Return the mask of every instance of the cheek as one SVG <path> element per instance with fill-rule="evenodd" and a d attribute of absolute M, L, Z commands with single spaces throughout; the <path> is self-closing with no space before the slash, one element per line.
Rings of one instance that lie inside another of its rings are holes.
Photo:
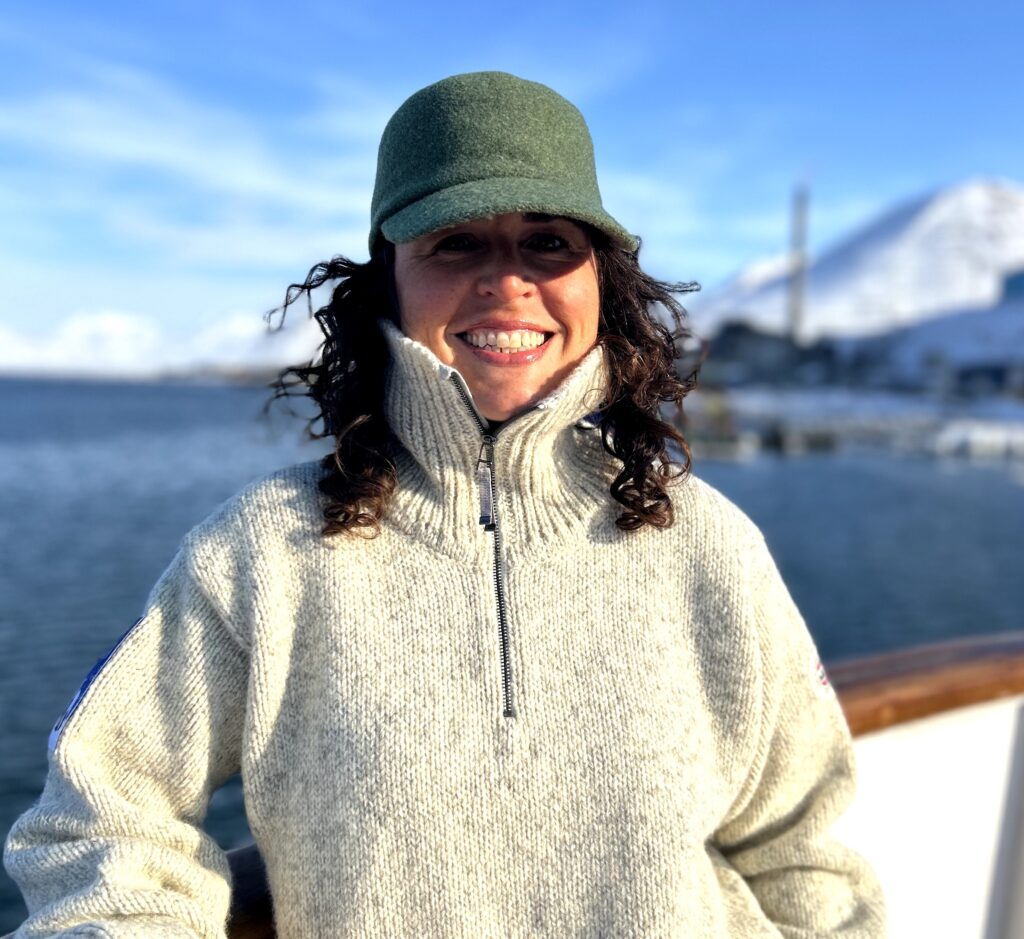
<path fill-rule="evenodd" d="M 409 279 L 397 285 L 400 319 L 400 325 L 403 331 L 412 338 L 422 340 L 443 331 L 449 320 L 452 301 L 451 292 L 422 278 L 413 282 Z"/>
<path fill-rule="evenodd" d="M 567 309 L 572 311 L 569 321 L 576 341 L 588 349 L 596 340 L 599 331 L 600 311 L 600 300 L 597 285 L 586 282 L 576 286 L 567 298 Z"/>

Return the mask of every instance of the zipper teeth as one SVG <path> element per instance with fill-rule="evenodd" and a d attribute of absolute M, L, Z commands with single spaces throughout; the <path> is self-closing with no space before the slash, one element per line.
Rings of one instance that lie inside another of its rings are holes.
<path fill-rule="evenodd" d="M 503 717 L 514 717 L 511 689 L 511 674 L 509 648 L 509 635 L 505 593 L 502 575 L 501 538 L 495 506 L 493 537 L 494 555 L 493 575 L 498 618 L 500 646 L 499 650 L 503 684 Z M 495 505 L 494 477 L 491 473 L 492 506 Z"/>
<path fill-rule="evenodd" d="M 478 428 L 481 435 L 487 435 L 487 429 L 482 422 L 466 391 L 458 379 L 457 375 L 453 373 L 450 379 L 457 390 Z"/>
<path fill-rule="evenodd" d="M 474 420 L 482 437 L 490 437 L 492 444 L 491 469 L 489 480 L 491 502 L 493 543 L 494 551 L 492 573 L 497 611 L 499 631 L 499 656 L 502 675 L 503 717 L 515 717 L 512 699 L 508 620 L 505 592 L 502 574 L 501 541 L 496 502 L 496 491 L 493 468 L 493 443 L 496 439 L 498 433 L 492 433 L 485 427 L 457 376 L 453 373 L 451 380 Z"/>

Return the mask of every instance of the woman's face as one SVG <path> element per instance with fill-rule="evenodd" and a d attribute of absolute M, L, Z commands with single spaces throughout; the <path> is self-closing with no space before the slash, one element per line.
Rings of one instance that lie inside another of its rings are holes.
<path fill-rule="evenodd" d="M 395 246 L 395 274 L 402 332 L 430 349 L 442 362 L 456 368 L 465 379 L 480 412 L 490 420 L 504 420 L 524 411 L 551 392 L 589 351 L 596 341 L 599 317 L 599 292 L 595 257 L 588 231 L 568 219 L 530 213 L 480 218 Z"/>

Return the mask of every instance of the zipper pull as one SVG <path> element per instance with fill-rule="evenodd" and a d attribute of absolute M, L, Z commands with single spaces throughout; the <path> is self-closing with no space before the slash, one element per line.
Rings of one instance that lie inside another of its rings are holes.
<path fill-rule="evenodd" d="M 493 531 L 495 526 L 493 498 L 494 494 L 492 469 L 493 463 L 493 448 L 495 437 L 488 435 L 483 435 L 477 466 L 477 479 L 478 483 L 480 508 L 479 523 L 484 526 L 485 531 Z"/>

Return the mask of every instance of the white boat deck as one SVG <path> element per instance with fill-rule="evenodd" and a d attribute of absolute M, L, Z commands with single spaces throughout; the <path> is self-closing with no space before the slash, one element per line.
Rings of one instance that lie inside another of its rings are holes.
<path fill-rule="evenodd" d="M 841 838 L 871 860 L 885 887 L 892 939 L 1024 939 L 1024 695 L 949 711 L 858 737 L 855 742 L 859 774 L 857 801 L 836 828 Z"/>

